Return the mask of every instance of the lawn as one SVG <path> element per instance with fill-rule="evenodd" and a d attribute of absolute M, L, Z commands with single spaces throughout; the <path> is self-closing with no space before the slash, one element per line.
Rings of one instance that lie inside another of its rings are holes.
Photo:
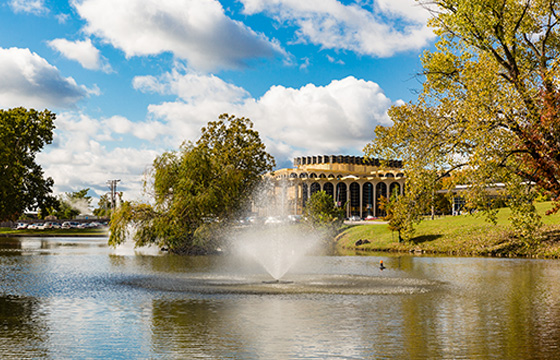
<path fill-rule="evenodd" d="M 537 210 L 543 217 L 543 230 L 541 236 L 533 244 L 518 237 L 512 229 L 508 219 L 511 213 L 509 209 L 501 209 L 498 215 L 498 221 L 496 225 L 487 222 L 483 217 L 474 215 L 447 216 L 438 218 L 434 220 L 426 219 L 417 226 L 414 238 L 407 242 L 399 243 L 397 234 L 388 230 L 387 225 L 359 225 L 350 227 L 342 232 L 337 238 L 337 243 L 339 247 L 347 249 L 357 249 L 365 251 L 412 251 L 428 253 L 438 253 L 458 255 L 493 256 L 514 256 L 560 258 L 560 214 L 547 216 L 543 214 L 551 207 L 551 203 L 537 203 Z M 369 240 L 369 244 L 356 246 L 356 241 L 361 240 Z"/>

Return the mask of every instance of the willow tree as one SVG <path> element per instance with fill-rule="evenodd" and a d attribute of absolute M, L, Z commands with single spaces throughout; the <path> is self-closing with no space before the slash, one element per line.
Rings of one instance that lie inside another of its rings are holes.
<path fill-rule="evenodd" d="M 266 151 L 257 131 L 252 129 L 253 123 L 248 119 L 222 114 L 217 121 L 208 123 L 196 143 L 185 142 L 178 151 L 167 152 L 156 158 L 145 182 L 145 188 L 153 198 L 152 203 L 125 203 L 113 215 L 111 221 L 111 232 L 109 243 L 115 245 L 124 242 L 127 236 L 132 236 L 137 246 L 141 246 L 154 243 L 175 252 L 186 253 L 204 252 L 213 246 L 212 241 L 217 233 L 242 211 L 246 210 L 250 203 L 253 191 L 261 179 L 261 175 L 273 169 L 274 159 Z"/>
<path fill-rule="evenodd" d="M 433 16 L 429 23 L 439 37 L 434 50 L 425 52 L 422 57 L 424 81 L 422 90 L 416 102 L 394 107 L 388 111 L 394 126 L 376 128 L 376 139 L 365 148 L 367 155 L 402 159 L 407 173 L 407 197 L 429 203 L 430 196 L 445 178 L 449 189 L 460 183 L 468 186 L 464 194 L 470 208 L 484 210 L 491 220 L 495 213 L 485 191 L 499 182 L 507 187 L 502 195 L 512 209 L 512 221 L 526 237 L 539 227 L 540 219 L 535 213 L 532 203 L 536 188 L 549 194 L 555 201 L 552 212 L 560 210 L 560 91 L 559 87 L 560 43 L 560 1 L 544 0 L 431 0 L 420 2 L 432 11 Z"/>

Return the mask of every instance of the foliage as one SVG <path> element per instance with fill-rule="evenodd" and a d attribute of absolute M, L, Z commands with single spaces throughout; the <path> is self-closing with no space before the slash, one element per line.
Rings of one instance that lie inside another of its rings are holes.
<path fill-rule="evenodd" d="M 98 217 L 110 217 L 112 205 L 111 200 L 108 194 L 105 194 L 100 197 L 97 208 L 93 209 L 93 214 Z"/>
<path fill-rule="evenodd" d="M 8 110 L 0 110 L 0 220 L 17 220 L 25 210 L 33 210 L 38 208 L 45 212 L 47 208 L 57 207 L 56 199 L 51 195 L 54 182 L 51 178 L 44 178 L 43 170 L 35 161 L 36 154 L 41 151 L 44 145 L 52 143 L 55 115 L 47 110 L 41 112 L 31 109 L 16 108 Z"/>
<path fill-rule="evenodd" d="M 90 214 L 90 205 L 93 197 L 87 195 L 90 189 L 86 187 L 85 189 L 79 190 L 75 192 L 67 192 L 59 196 L 58 200 L 60 204 L 58 208 L 50 213 L 60 219 L 72 219 L 81 214 Z"/>
<path fill-rule="evenodd" d="M 325 229 L 330 233 L 336 233 L 343 223 L 344 219 L 344 207 L 339 208 L 335 206 L 333 198 L 324 191 L 318 191 L 313 194 L 306 203 L 304 210 L 304 216 L 306 220 L 313 228 L 320 229 Z"/>
<path fill-rule="evenodd" d="M 266 151 L 257 131 L 252 129 L 253 123 L 248 119 L 222 114 L 217 121 L 208 123 L 196 144 L 184 143 L 177 152 L 167 152 L 156 158 L 145 182 L 145 188 L 153 198 L 153 204 L 133 203 L 125 203 L 112 215 L 110 244 L 115 245 L 124 242 L 131 224 L 135 230 L 133 237 L 137 246 L 155 243 L 176 252 L 194 253 L 204 251 L 213 246 L 208 234 L 219 236 L 218 228 L 228 226 L 238 213 L 246 210 L 250 205 L 252 193 L 261 180 L 261 175 L 273 168 L 274 160 Z"/>
<path fill-rule="evenodd" d="M 414 201 L 409 195 L 399 195 L 396 190 L 389 198 L 381 197 L 379 200 L 379 208 L 387 213 L 383 220 L 388 221 L 388 229 L 391 231 L 397 231 L 399 242 L 412 239 L 414 232 L 414 225 L 420 222 L 421 216 L 421 210 L 417 209 L 417 205 L 419 202 Z"/>
<path fill-rule="evenodd" d="M 527 195 L 533 190 L 519 191 L 519 184 L 535 184 L 539 190 L 551 196 L 555 201 L 552 211 L 560 209 L 560 92 L 557 74 L 560 61 L 559 5 L 557 1 L 543 0 L 429 0 L 434 16 L 430 23 L 439 37 L 435 50 L 424 54 L 423 61 L 425 81 L 417 102 L 391 108 L 389 114 L 395 124 L 391 128 L 377 127 L 375 140 L 366 147 L 366 155 L 391 159 L 402 158 L 407 175 L 406 190 L 416 194 L 422 192 L 433 193 L 448 175 L 460 171 L 459 175 L 445 182 L 446 189 L 452 189 L 458 184 L 468 185 L 464 193 L 467 202 L 473 209 L 480 210 L 493 220 L 497 210 L 487 197 L 487 189 L 501 183 L 508 185 L 501 199 L 513 199 L 508 204 L 516 209 L 514 227 L 525 235 L 535 231 L 540 224 L 530 205 L 518 207 L 534 197 Z"/>

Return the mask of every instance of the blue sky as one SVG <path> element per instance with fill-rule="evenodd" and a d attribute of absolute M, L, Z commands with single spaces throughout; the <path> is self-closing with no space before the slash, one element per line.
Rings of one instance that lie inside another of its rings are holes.
<path fill-rule="evenodd" d="M 365 144 L 372 139 L 376 124 L 391 125 L 385 111 L 392 105 L 415 100 L 415 90 L 420 89 L 420 54 L 433 46 L 435 37 L 426 24 L 429 14 L 412 0 L 140 0 L 7 0 L 0 7 L 0 108 L 20 106 L 39 109 L 47 108 L 57 114 L 55 140 L 37 157 L 47 175 L 55 179 L 55 193 L 91 188 L 95 198 L 107 192 L 106 180 L 121 179 L 119 187 L 128 201 L 140 197 L 143 176 L 155 157 L 165 151 L 177 149 L 184 140 L 196 140 L 202 126 L 225 112 L 250 118 L 279 166 L 289 166 L 294 156 L 339 154 L 360 155 Z"/>

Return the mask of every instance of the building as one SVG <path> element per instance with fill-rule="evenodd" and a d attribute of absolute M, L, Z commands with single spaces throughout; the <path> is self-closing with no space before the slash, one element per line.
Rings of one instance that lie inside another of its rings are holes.
<path fill-rule="evenodd" d="M 346 217 L 357 216 L 363 218 L 370 216 L 379 217 L 386 215 L 379 207 L 379 199 L 395 192 L 402 194 L 404 190 L 404 174 L 402 170 L 402 161 L 389 161 L 386 167 L 381 166 L 381 162 L 377 159 L 370 159 L 354 156 L 331 156 L 318 156 L 298 157 L 294 159 L 294 167 L 277 170 L 267 175 L 272 182 L 277 202 L 277 209 L 281 208 L 279 215 L 301 215 L 306 202 L 312 194 L 321 190 L 332 196 L 336 206 L 346 206 Z"/>

